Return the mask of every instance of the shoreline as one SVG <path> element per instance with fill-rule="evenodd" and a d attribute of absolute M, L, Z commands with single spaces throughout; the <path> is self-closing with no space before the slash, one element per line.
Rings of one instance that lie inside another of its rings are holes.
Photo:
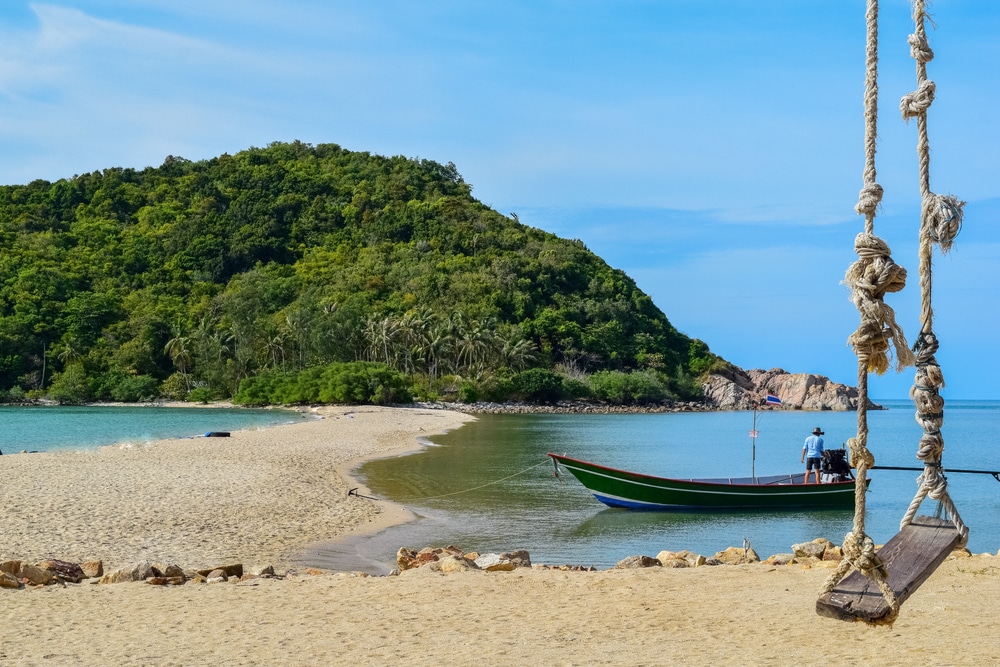
<path fill-rule="evenodd" d="M 129 445 L 110 445 L 92 449 L 5 455 L 0 458 L 0 473 L 5 480 L 0 492 L 4 507 L 4 539 L 0 544 L 0 560 L 53 558 L 78 562 L 102 560 L 106 569 L 128 566 L 143 560 L 200 568 L 235 562 L 279 568 L 302 567 L 301 556 L 311 544 L 333 541 L 344 536 L 381 530 L 409 518 L 406 509 L 387 501 L 375 502 L 347 495 L 350 488 L 361 486 L 351 472 L 366 461 L 420 450 L 419 438 L 456 428 L 475 417 L 442 409 L 324 406 L 309 409 L 301 421 L 261 428 L 232 431 L 229 438 L 176 438 Z"/>

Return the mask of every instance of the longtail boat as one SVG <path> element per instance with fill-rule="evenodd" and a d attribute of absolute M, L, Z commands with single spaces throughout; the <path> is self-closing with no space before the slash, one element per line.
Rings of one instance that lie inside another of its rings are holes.
<path fill-rule="evenodd" d="M 561 455 L 549 453 L 556 466 L 557 476 L 560 466 L 570 471 L 599 501 L 611 507 L 634 509 L 663 510 L 679 509 L 840 508 L 853 508 L 855 501 L 855 479 L 842 477 L 822 484 L 804 484 L 804 471 L 791 474 L 758 477 L 697 479 L 676 479 L 659 477 L 616 469 Z"/>

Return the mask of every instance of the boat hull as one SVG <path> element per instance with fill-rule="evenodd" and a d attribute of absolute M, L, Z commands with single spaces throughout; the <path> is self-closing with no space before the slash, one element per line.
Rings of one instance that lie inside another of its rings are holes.
<path fill-rule="evenodd" d="M 855 480 L 819 484 L 803 484 L 804 473 L 753 478 L 675 479 L 651 476 L 612 468 L 560 455 L 549 453 L 550 457 L 560 466 L 568 470 L 601 502 L 611 507 L 654 510 L 689 509 L 765 509 L 820 508 L 853 508 L 855 501 Z"/>

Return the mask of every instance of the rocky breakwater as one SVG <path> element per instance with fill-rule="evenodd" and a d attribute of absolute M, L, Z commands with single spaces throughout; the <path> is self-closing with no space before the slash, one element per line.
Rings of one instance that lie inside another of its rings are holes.
<path fill-rule="evenodd" d="M 709 375 L 703 385 L 705 400 L 717 410 L 749 410 L 755 402 L 761 403 L 768 392 L 775 394 L 781 400 L 783 409 L 850 411 L 856 410 L 858 405 L 858 393 L 857 388 L 834 382 L 825 376 L 803 373 L 791 373 L 779 368 L 767 370 L 758 369 L 744 370 L 734 366 L 726 370 Z M 867 409 L 882 409 L 869 400 Z"/>
<path fill-rule="evenodd" d="M 258 578 L 284 578 L 275 574 L 273 567 L 267 566 L 255 573 L 245 572 L 242 564 L 233 564 L 201 569 L 185 569 L 173 564 L 162 564 L 145 561 L 105 573 L 101 560 L 77 563 L 54 559 L 50 559 L 35 563 L 19 560 L 0 561 L 0 588 L 17 589 L 74 583 L 112 584 L 130 582 L 143 582 L 153 585 L 183 585 L 189 583 L 201 583 L 242 582 Z"/>

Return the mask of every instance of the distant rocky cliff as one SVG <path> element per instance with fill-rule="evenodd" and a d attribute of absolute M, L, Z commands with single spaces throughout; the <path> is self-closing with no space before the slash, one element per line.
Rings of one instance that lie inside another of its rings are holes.
<path fill-rule="evenodd" d="M 780 397 L 784 409 L 847 411 L 857 409 L 858 393 L 857 388 L 833 382 L 827 377 L 811 374 L 800 373 L 792 374 L 777 368 L 769 370 L 755 369 L 745 371 L 735 366 L 722 372 L 710 375 L 703 386 L 706 401 L 716 409 L 727 410 L 750 409 L 754 402 L 763 403 L 768 391 Z M 869 401 L 868 409 L 881 409 L 877 405 Z"/>

